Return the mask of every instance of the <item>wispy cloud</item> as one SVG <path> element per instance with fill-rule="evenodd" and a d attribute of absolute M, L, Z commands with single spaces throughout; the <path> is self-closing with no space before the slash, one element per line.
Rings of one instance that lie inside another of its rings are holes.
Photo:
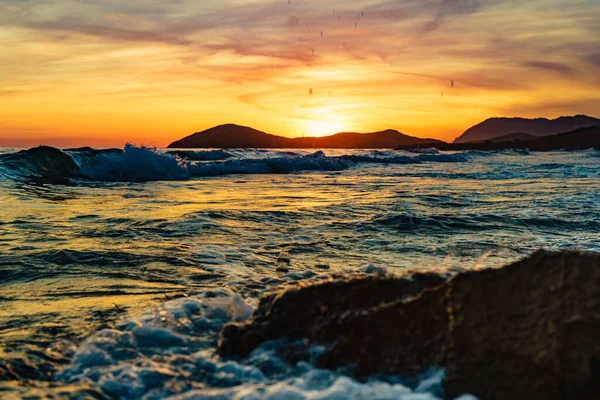
<path fill-rule="evenodd" d="M 437 11 L 434 19 L 426 23 L 424 27 L 425 31 L 432 31 L 440 27 L 446 18 L 455 15 L 471 14 L 477 11 L 481 5 L 481 0 L 442 0 L 437 7 Z"/>
<path fill-rule="evenodd" d="M 569 66 L 564 64 L 552 62 L 542 61 L 531 61 L 524 63 L 524 66 L 546 71 L 555 72 L 566 75 L 572 75 L 575 71 Z"/>
<path fill-rule="evenodd" d="M 599 68 L 600 68 L 600 53 L 595 53 L 587 56 L 587 60 L 593 65 Z"/>

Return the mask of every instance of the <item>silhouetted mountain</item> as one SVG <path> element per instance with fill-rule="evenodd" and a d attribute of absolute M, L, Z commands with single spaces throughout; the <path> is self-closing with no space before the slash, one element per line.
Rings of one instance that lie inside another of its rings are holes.
<path fill-rule="evenodd" d="M 366 148 L 389 148 L 417 144 L 428 144 L 445 143 L 438 140 L 430 139 L 422 139 L 405 135 L 395 130 L 388 130 L 365 134 L 350 132 L 339 133 L 331 136 L 319 137 L 290 138 L 273 135 L 250 128 L 231 124 L 219 126 L 197 133 L 175 142 L 167 147 L 172 148 Z"/>
<path fill-rule="evenodd" d="M 598 125 L 600 125 L 600 119 L 595 118 L 583 115 L 578 115 L 570 117 L 562 117 L 552 120 L 541 118 L 536 119 L 514 118 L 491 118 L 469 129 L 461 136 L 454 141 L 454 143 L 460 143 L 479 142 L 488 140 L 497 137 L 518 132 L 529 134 L 535 136 L 547 136 L 572 131 L 576 129 Z"/>
<path fill-rule="evenodd" d="M 537 138 L 538 136 L 533 135 L 525 133 L 512 133 L 510 134 L 504 135 L 492 138 L 481 142 L 494 142 L 492 143 L 508 142 L 518 140 L 533 140 Z"/>
<path fill-rule="evenodd" d="M 505 150 L 521 150 L 542 151 L 565 150 L 573 151 L 575 150 L 600 149 L 600 125 L 586 128 L 582 128 L 569 132 L 555 135 L 540 137 L 530 140 L 517 140 L 498 142 L 489 141 L 474 143 L 447 143 L 432 145 L 420 145 L 402 146 L 397 149 L 418 148 L 435 148 L 439 150 L 459 151 L 470 150 L 486 151 Z"/>
<path fill-rule="evenodd" d="M 294 148 L 359 148 L 363 149 L 376 148 L 394 148 L 398 146 L 414 144 L 427 144 L 444 143 L 434 139 L 423 139 L 410 136 L 401 133 L 395 130 L 386 130 L 381 132 L 366 133 L 344 132 L 330 136 L 315 138 L 311 137 L 307 138 L 296 138 L 292 139 Z"/>
<path fill-rule="evenodd" d="M 290 139 L 273 135 L 247 127 L 231 124 L 226 124 L 211 128 L 202 132 L 198 132 L 173 143 L 168 146 L 170 148 L 266 148 L 289 147 L 288 143 Z"/>

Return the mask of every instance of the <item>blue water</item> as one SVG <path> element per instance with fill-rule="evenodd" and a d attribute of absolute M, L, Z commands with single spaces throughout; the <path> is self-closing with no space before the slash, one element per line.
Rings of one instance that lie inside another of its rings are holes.
<path fill-rule="evenodd" d="M 367 264 L 382 267 L 395 274 L 414 269 L 443 271 L 500 266 L 540 249 L 579 249 L 600 251 L 600 152 L 474 152 L 325 150 L 254 150 L 171 151 L 129 147 L 110 150 L 74 149 L 0 150 L 0 360 L 1 381 L 7 365 L 22 359 L 50 364 L 47 380 L 77 395 L 91 388 L 113 398 L 255 398 L 389 398 L 426 399 L 439 397 L 444 372 L 434 369 L 418 384 L 405 382 L 401 377 L 382 377 L 359 380 L 342 372 L 314 369 L 310 359 L 291 365 L 277 355 L 277 348 L 293 344 L 268 343 L 246 360 L 220 360 L 214 353 L 219 328 L 228 321 L 247 319 L 261 294 L 298 280 L 319 281 L 333 273 L 354 274 Z M 37 377 L 31 382 L 0 382 L 0 388 L 18 397 L 27 395 L 44 381 Z M 63 361 L 54 363 L 38 355 L 40 351 Z M 277 260 L 290 259 L 290 266 Z"/>

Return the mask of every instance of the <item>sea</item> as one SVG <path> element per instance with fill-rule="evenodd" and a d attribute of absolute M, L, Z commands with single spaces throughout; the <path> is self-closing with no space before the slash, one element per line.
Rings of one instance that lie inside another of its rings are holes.
<path fill-rule="evenodd" d="M 355 377 L 349 369 L 323 370 L 315 365 L 322 349 L 314 345 L 309 356 L 293 362 L 281 355 L 293 344 L 282 340 L 265 343 L 246 358 L 224 359 L 216 353 L 219 331 L 225 323 L 249 319 L 261 295 L 301 283 L 372 273 L 406 274 L 411 271 L 437 271 L 445 273 L 471 269 L 497 268 L 540 250 L 576 249 L 600 251 L 600 151 L 534 153 L 528 151 L 462 152 L 371 150 L 278 150 L 256 149 L 168 150 L 127 145 L 122 149 L 0 149 L 0 398 L 197 399 L 395 399 L 419 400 L 443 398 L 444 370 L 434 365 L 417 379 L 398 376 Z"/>

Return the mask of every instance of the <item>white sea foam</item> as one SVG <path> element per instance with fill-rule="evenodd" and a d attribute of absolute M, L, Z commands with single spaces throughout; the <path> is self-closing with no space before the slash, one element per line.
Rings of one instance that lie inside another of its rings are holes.
<path fill-rule="evenodd" d="M 224 160 L 233 157 L 231 153 L 223 149 L 215 149 L 213 150 L 177 150 L 169 151 L 165 154 L 167 154 L 184 159 L 195 161 L 209 161 Z"/>
<path fill-rule="evenodd" d="M 41 155 L 46 163 L 51 162 L 38 172 L 57 180 L 69 179 L 75 176 L 86 179 L 107 182 L 124 182 L 173 181 L 237 174 L 271 174 L 294 173 L 305 171 L 317 171 L 328 172 L 341 171 L 364 166 L 388 168 L 399 165 L 450 163 L 469 163 L 480 157 L 493 157 L 497 155 L 514 156 L 531 155 L 526 151 L 483 152 L 479 151 L 442 152 L 432 149 L 403 151 L 387 150 L 326 150 L 328 151 L 247 149 L 227 150 L 218 149 L 210 150 L 173 150 L 165 151 L 128 144 L 123 149 L 97 150 L 87 148 L 62 151 L 53 149 L 67 160 L 47 160 L 53 156 L 48 151 Z M 24 168 L 26 173 L 36 175 L 40 167 L 35 159 L 36 155 L 28 151 L 23 157 L 24 167 L 15 158 L 18 154 L 10 154 L 3 156 L 11 163 Z M 580 175 L 584 177 L 590 175 L 597 176 L 597 170 L 583 170 Z M 69 157 L 77 164 L 79 170 L 69 171 L 68 165 L 71 161 Z M 64 170 L 48 171 L 62 165 L 68 176 L 60 176 Z M 511 175 L 494 173 L 495 178 L 507 178 Z M 2 161 L 0 157 L 0 174 L 5 174 Z M 588 158 L 594 157 L 595 153 L 590 151 Z"/>
<path fill-rule="evenodd" d="M 98 387 L 106 394 L 115 398 L 152 400 L 168 398 L 180 400 L 209 399 L 387 399 L 427 400 L 440 398 L 444 371 L 434 369 L 424 376 L 417 387 L 409 388 L 397 378 L 372 378 L 365 381 L 359 381 L 341 372 L 317 369 L 312 363 L 321 351 L 318 347 L 307 347 L 309 359 L 291 364 L 280 357 L 278 351 L 290 345 L 286 342 L 267 342 L 244 360 L 224 360 L 215 355 L 217 334 L 225 323 L 248 319 L 254 309 L 238 295 L 227 289 L 199 292 L 192 297 L 168 301 L 142 316 L 124 322 L 115 329 L 107 329 L 94 334 L 79 346 L 70 365 L 55 376 L 58 380 L 69 383 L 89 383 Z"/>
<path fill-rule="evenodd" d="M 379 267 L 373 264 L 369 264 L 360 268 L 359 271 L 367 274 L 380 275 L 384 275 L 388 273 L 387 269 L 383 267 Z"/>
<path fill-rule="evenodd" d="M 192 391 L 181 395 L 170 397 L 174 400 L 240 399 L 249 400 L 259 399 L 280 400 L 335 400 L 358 399 L 381 400 L 433 400 L 439 398 L 431 393 L 415 391 L 399 383 L 390 383 L 372 379 L 365 382 L 361 382 L 334 372 L 315 369 L 305 364 L 306 372 L 297 377 L 272 384 L 253 384 L 235 388 Z M 437 385 L 441 385 L 442 374 L 434 372 L 434 378 L 439 380 Z"/>
<path fill-rule="evenodd" d="M 227 152 L 223 150 L 192 151 L 188 150 L 162 152 L 154 149 L 127 144 L 123 150 L 97 152 L 93 151 L 71 151 L 71 155 L 80 168 L 76 175 L 88 179 L 102 181 L 116 181 L 141 182 L 159 180 L 186 180 L 192 177 L 206 177 L 237 174 L 258 174 L 289 173 L 305 171 L 341 171 L 362 164 L 420 164 L 428 162 L 468 162 L 467 153 L 445 154 L 434 152 L 413 153 L 388 150 L 357 151 L 351 154 L 345 154 L 339 151 L 332 151 L 327 156 L 323 151 L 309 152 L 305 150 L 291 151 L 265 150 L 248 150 Z"/>
<path fill-rule="evenodd" d="M 78 175 L 88 179 L 102 181 L 125 181 L 138 182 L 158 180 L 184 180 L 189 179 L 190 175 L 186 164 L 179 159 L 166 154 L 162 154 L 153 149 L 127 144 L 122 152 L 111 152 L 99 153 L 92 156 L 85 154 L 74 154 L 74 158 L 80 168 Z"/>

